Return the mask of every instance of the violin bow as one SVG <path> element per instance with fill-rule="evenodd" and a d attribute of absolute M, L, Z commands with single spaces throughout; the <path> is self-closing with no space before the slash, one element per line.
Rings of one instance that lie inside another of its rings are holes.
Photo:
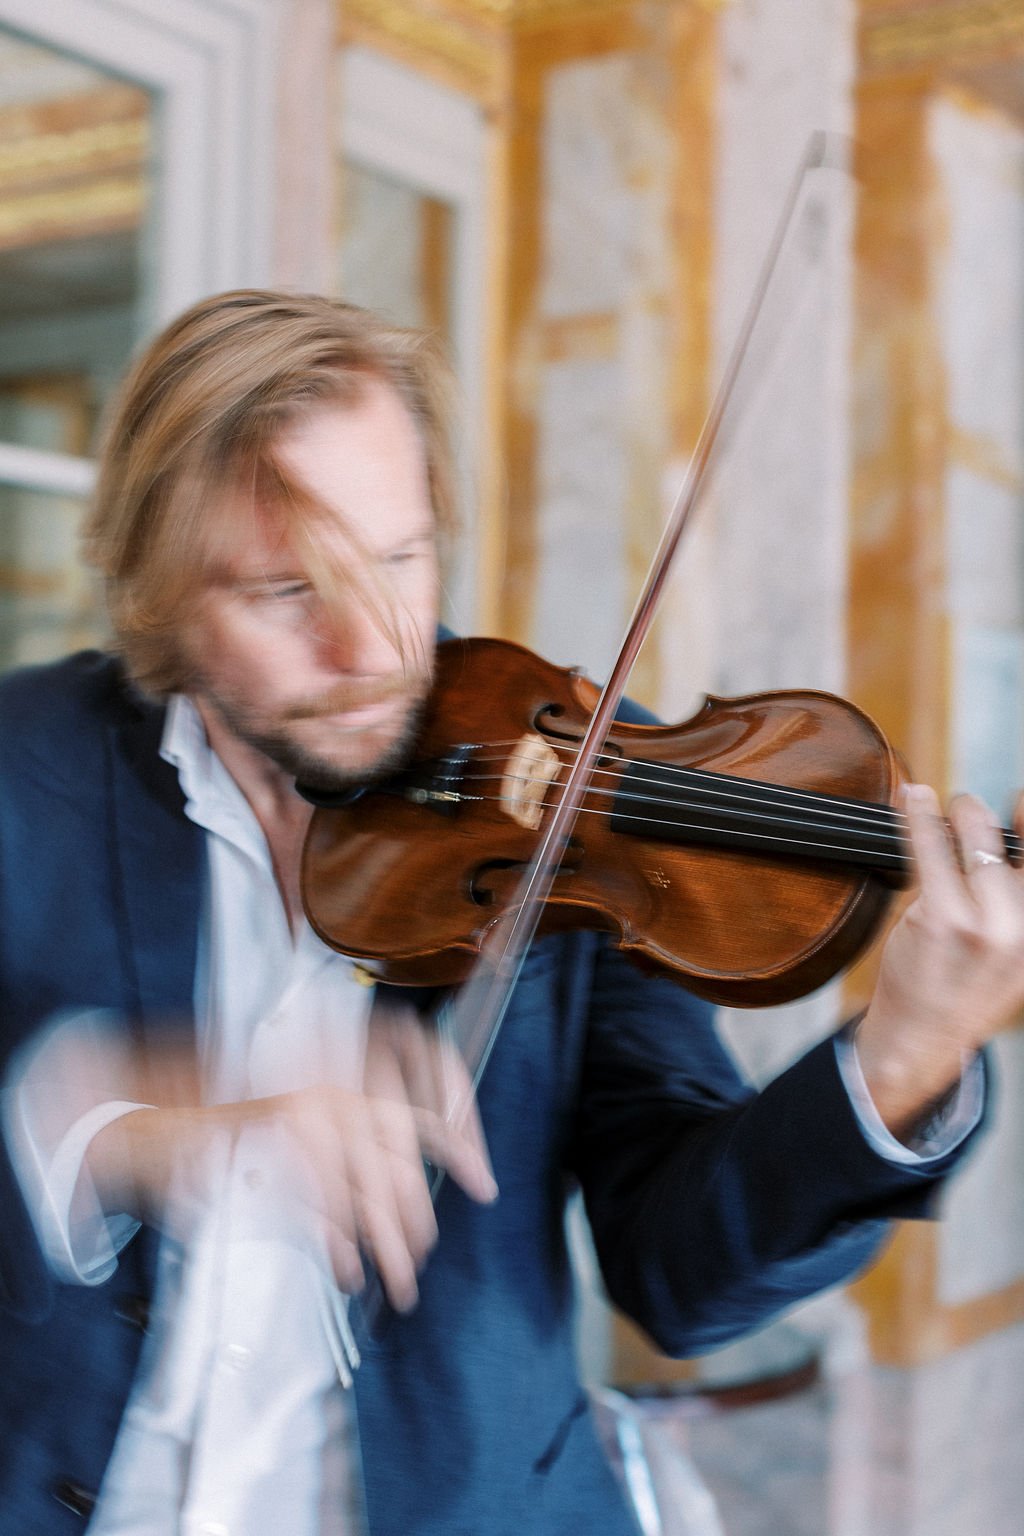
<path fill-rule="evenodd" d="M 445 1039 L 457 1049 L 466 1067 L 469 1086 L 451 1091 L 444 1115 L 449 1124 L 460 1124 L 467 1112 L 506 1015 L 510 997 L 559 869 L 561 851 L 566 847 L 591 780 L 593 770 L 624 693 L 630 673 L 651 626 L 675 555 L 711 468 L 717 462 L 724 440 L 723 427 L 798 207 L 806 178 L 814 169 L 844 169 L 847 145 L 841 137 L 820 131 L 811 136 L 792 181 L 724 373 L 696 444 L 688 471 L 673 504 L 609 676 L 601 692 L 571 768 L 513 898 L 488 931 L 469 977 L 440 1010 L 437 1024 Z M 439 1173 L 434 1182 L 435 1193 L 444 1178 Z"/>
<path fill-rule="evenodd" d="M 797 210 L 806 177 L 813 170 L 845 168 L 846 140 L 818 131 L 812 135 L 794 175 L 722 379 L 700 433 L 685 477 L 673 504 L 608 679 L 602 689 L 574 761 L 512 899 L 489 927 L 467 980 L 440 1006 L 435 1021 L 441 1041 L 457 1051 L 465 1069 L 458 1082 L 447 1082 L 443 1116 L 449 1126 L 463 1125 L 505 1018 L 512 993 L 559 869 L 561 851 L 568 843 L 606 737 L 624 693 L 627 681 L 656 613 L 669 571 L 703 486 L 724 442 L 723 427 Z M 371 1336 L 377 1329 L 384 1304 L 383 1287 L 373 1275 L 362 1295 L 362 1323 Z M 431 1166 L 431 1197 L 435 1202 L 445 1179 L 444 1170 Z"/>

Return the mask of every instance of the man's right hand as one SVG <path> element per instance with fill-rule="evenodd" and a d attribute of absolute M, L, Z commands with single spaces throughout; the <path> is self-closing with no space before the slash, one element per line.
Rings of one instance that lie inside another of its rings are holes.
<path fill-rule="evenodd" d="M 438 1237 L 425 1160 L 451 1177 L 469 1197 L 486 1204 L 498 1195 L 476 1108 L 462 1062 L 437 1034 L 410 1013 L 397 1010 L 370 1023 L 361 1092 L 324 1083 L 273 1097 L 207 1107 L 177 1103 L 137 1109 L 108 1124 L 91 1142 L 86 1163 L 105 1211 L 129 1213 L 159 1226 L 168 1220 L 169 1208 L 182 1185 L 200 1202 L 208 1151 L 215 1142 L 236 1141 L 247 1127 L 273 1125 L 276 1134 L 265 1144 L 283 1150 L 290 1163 L 281 1184 L 294 1190 L 321 1231 L 339 1287 L 354 1294 L 364 1286 L 363 1255 L 372 1261 L 393 1307 L 407 1311 L 417 1300 L 417 1275 Z"/>

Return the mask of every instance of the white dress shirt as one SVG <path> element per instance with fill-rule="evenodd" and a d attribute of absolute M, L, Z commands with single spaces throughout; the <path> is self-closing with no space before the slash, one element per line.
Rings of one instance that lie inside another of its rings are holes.
<path fill-rule="evenodd" d="M 302 1204 L 303 1172 L 280 1129 L 269 1121 L 210 1145 L 199 1186 L 214 1197 L 196 1198 L 196 1180 L 175 1189 L 169 1203 L 151 1331 L 90 1529 L 98 1536 L 355 1536 L 363 1529 L 349 1385 L 357 1358 L 344 1300 L 333 1283 L 314 1219 Z M 293 936 L 261 829 L 244 796 L 209 745 L 195 706 L 180 695 L 171 701 L 160 752 L 178 768 L 189 817 L 205 830 L 209 875 L 196 988 L 197 1035 L 206 1103 L 235 1102 L 297 1090 L 320 1082 L 359 1087 L 371 993 L 348 960 L 323 944 L 306 924 Z M 20 1171 L 51 1263 L 64 1278 L 95 1285 L 108 1277 L 138 1224 L 126 1216 L 104 1217 L 81 1162 L 89 1142 L 102 1126 L 139 1105 L 109 1099 L 123 1045 L 117 1026 L 96 1013 L 59 1020 L 21 1069 L 13 1138 Z M 54 1080 L 69 1084 L 65 1093 L 54 1095 Z"/>

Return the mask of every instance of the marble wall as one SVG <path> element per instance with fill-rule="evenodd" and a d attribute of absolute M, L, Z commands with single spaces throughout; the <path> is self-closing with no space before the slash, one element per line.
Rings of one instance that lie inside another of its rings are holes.
<path fill-rule="evenodd" d="M 550 339 L 539 369 L 536 519 L 538 544 L 531 644 L 561 664 L 582 664 L 595 678 L 604 676 L 614 658 L 655 538 L 644 548 L 643 531 L 657 532 L 660 473 L 666 452 L 667 408 L 663 387 L 665 335 L 656 318 L 663 308 L 668 244 L 666 205 L 673 149 L 647 54 L 638 50 L 571 62 L 549 72 L 544 95 L 542 132 L 542 265 L 537 302 L 537 327 Z"/>
<path fill-rule="evenodd" d="M 936 171 L 946 237 L 937 260 L 937 322 L 946 380 L 948 437 L 945 501 L 947 589 L 953 664 L 951 737 L 953 784 L 981 795 L 1005 818 L 1024 779 L 1024 348 L 1024 128 L 962 93 L 947 93 L 934 100 L 929 113 L 929 145 Z M 991 1131 L 968 1167 L 950 1188 L 939 1233 L 939 1294 L 943 1301 L 957 1304 L 1006 1286 L 1024 1274 L 1024 1129 L 1015 1110 L 1024 1100 L 1024 1032 L 1016 1030 L 995 1045 L 996 1102 Z"/>
<path fill-rule="evenodd" d="M 815 687 L 842 693 L 845 673 L 848 417 L 852 182 L 846 170 L 853 76 L 852 9 L 846 0 L 803 0 L 784 7 L 770 0 L 740 0 L 721 14 L 718 175 L 716 185 L 716 278 L 714 307 L 716 375 L 724 368 L 796 172 L 814 132 L 828 133 L 828 167 L 807 176 L 765 309 L 736 426 L 715 486 L 702 608 L 713 639 L 714 691 L 731 694 L 781 687 Z M 751 1015 L 726 1011 L 722 1025 L 733 1048 L 755 1078 L 763 1081 L 836 1023 L 839 1002 L 835 987 L 798 1004 Z"/>
<path fill-rule="evenodd" d="M 1018 1536 L 1024 1491 L 1024 1465 L 1018 1452 L 1019 1427 L 1024 1417 L 1024 1324 L 912 1372 L 850 1363 L 826 1370 L 818 1386 L 785 1400 L 676 1425 L 671 1433 L 713 1495 L 721 1524 L 729 1536 L 920 1536 Z"/>

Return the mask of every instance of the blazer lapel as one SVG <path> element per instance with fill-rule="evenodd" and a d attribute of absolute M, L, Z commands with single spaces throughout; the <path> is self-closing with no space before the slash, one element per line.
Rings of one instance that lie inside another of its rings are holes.
<path fill-rule="evenodd" d="M 126 967 L 141 1019 L 170 1024 L 191 1021 L 205 855 L 202 831 L 187 819 L 176 770 L 159 756 L 164 712 L 156 707 L 133 701 L 128 704 L 129 718 L 109 729 L 112 824 L 116 873 L 120 883 Z"/>

